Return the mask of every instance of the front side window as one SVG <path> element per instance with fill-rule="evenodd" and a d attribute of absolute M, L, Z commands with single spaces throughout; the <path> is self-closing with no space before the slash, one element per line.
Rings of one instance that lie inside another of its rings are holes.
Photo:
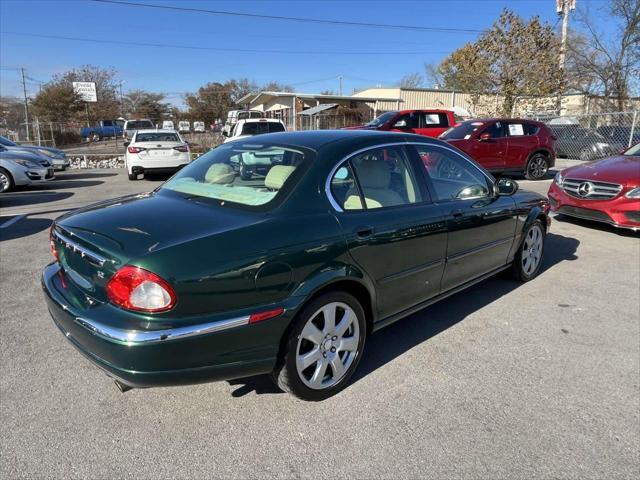
<path fill-rule="evenodd" d="M 417 112 L 413 112 L 402 115 L 398 118 L 393 127 L 400 128 L 406 128 L 413 129 L 420 128 L 420 116 Z"/>
<path fill-rule="evenodd" d="M 486 128 L 481 134 L 489 134 L 491 138 L 499 138 L 504 137 L 504 124 L 501 122 L 495 122 Z"/>
<path fill-rule="evenodd" d="M 161 187 L 161 191 L 169 191 L 176 192 L 188 198 L 206 199 L 216 201 L 220 206 L 260 207 L 267 210 L 279 203 L 301 178 L 310 162 L 310 153 L 306 153 L 301 149 L 286 146 L 257 144 L 253 142 L 235 142 L 221 145 L 203 155 L 184 168 Z"/>
<path fill-rule="evenodd" d="M 418 203 L 423 199 L 405 148 L 392 146 L 394 147 L 375 148 L 355 156 L 347 163 L 338 169 L 331 181 L 331 189 L 334 199 L 344 210 L 373 209 Z"/>
<path fill-rule="evenodd" d="M 491 189 L 487 178 L 481 171 L 468 161 L 459 155 L 447 150 L 438 147 L 426 145 L 420 145 L 416 147 L 432 184 L 436 197 L 440 201 L 461 200 L 486 197 L 490 195 Z"/>

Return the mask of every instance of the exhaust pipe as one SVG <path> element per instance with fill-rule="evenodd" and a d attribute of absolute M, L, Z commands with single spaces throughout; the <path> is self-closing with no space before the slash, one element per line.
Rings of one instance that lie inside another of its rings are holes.
<path fill-rule="evenodd" d="M 124 393 L 134 388 L 121 382 L 117 380 L 114 380 L 114 382 L 117 387 L 121 392 L 122 393 Z"/>

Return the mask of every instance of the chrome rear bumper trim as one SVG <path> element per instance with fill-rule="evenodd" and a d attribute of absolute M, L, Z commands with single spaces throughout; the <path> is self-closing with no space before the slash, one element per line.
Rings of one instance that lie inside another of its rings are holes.
<path fill-rule="evenodd" d="M 161 330 L 150 331 L 136 330 L 127 330 L 109 326 L 100 322 L 83 318 L 76 318 L 75 322 L 101 338 L 113 342 L 132 346 L 137 345 L 143 345 L 169 341 L 198 336 L 225 330 L 249 324 L 249 316 L 244 316 L 225 320 L 219 321 Z"/>

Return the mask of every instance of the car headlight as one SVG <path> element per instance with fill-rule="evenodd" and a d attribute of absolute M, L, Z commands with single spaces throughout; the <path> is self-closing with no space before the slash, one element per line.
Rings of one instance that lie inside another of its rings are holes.
<path fill-rule="evenodd" d="M 555 175 L 554 180 L 554 181 L 558 186 L 562 186 L 564 179 L 564 178 L 561 172 L 559 172 Z"/>
<path fill-rule="evenodd" d="M 11 161 L 21 166 L 28 168 L 41 168 L 41 166 L 35 163 L 28 160 L 20 159 L 12 159 Z"/>
<path fill-rule="evenodd" d="M 635 187 L 637 188 L 634 188 L 625 194 L 625 197 L 633 199 L 640 199 L 640 187 Z"/>

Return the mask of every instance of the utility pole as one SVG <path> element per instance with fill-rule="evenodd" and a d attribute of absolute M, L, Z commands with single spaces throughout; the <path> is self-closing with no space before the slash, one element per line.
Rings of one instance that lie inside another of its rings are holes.
<path fill-rule="evenodd" d="M 566 55 L 566 46 L 568 30 L 569 14 L 571 10 L 575 10 L 576 0 L 556 0 L 556 8 L 558 15 L 562 15 L 561 44 L 559 58 L 559 69 L 564 72 L 565 71 Z M 557 96 L 556 107 L 560 116 L 562 107 L 562 91 L 559 91 Z"/>
<path fill-rule="evenodd" d="M 342 85 L 343 76 L 341 75 L 338 76 L 339 82 L 339 95 L 342 96 L 343 94 L 343 83 Z"/>
<path fill-rule="evenodd" d="M 22 81 L 24 97 L 24 109 L 25 117 L 26 137 L 27 141 L 30 141 L 29 129 L 28 112 L 28 102 L 26 90 L 25 74 L 23 66 L 20 70 L 21 70 Z"/>

